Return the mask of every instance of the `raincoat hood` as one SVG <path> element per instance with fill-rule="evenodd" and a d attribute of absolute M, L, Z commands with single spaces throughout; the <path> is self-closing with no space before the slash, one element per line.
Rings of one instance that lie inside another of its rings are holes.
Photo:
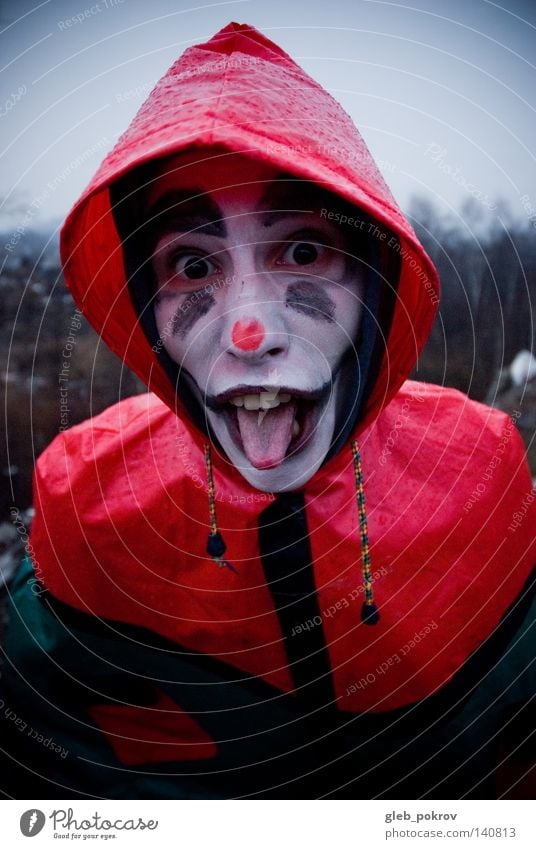
<path fill-rule="evenodd" d="M 437 306 L 438 286 L 435 270 L 384 183 L 361 137 L 342 108 L 280 49 L 250 26 L 231 23 L 206 43 L 189 48 L 159 82 L 67 218 L 60 238 L 65 277 L 77 304 L 102 337 L 155 394 L 129 398 L 59 435 L 37 462 L 32 544 L 41 583 L 51 597 L 89 615 L 142 627 L 189 651 L 219 659 L 233 682 L 237 669 L 311 705 L 336 704 L 339 711 L 390 711 L 423 699 L 446 685 L 494 629 L 523 588 L 534 562 L 534 501 L 522 443 L 511 419 L 452 390 L 406 380 L 428 335 Z M 213 467 L 207 458 L 204 435 L 192 423 L 142 327 L 129 290 L 122 246 L 110 201 L 110 187 L 142 165 L 194 147 L 216 146 L 259 157 L 277 168 L 322 185 L 394 235 L 383 253 L 397 252 L 399 270 L 394 308 L 379 370 L 358 423 L 360 460 L 349 450 L 339 451 L 298 492 L 264 493 L 248 484 L 238 469 L 213 452 Z M 360 620 L 359 610 L 371 583 L 365 575 L 369 562 L 381 619 L 372 628 Z M 233 569 L 218 568 L 208 547 L 216 518 L 227 547 L 225 557 Z"/>
<path fill-rule="evenodd" d="M 146 163 L 197 147 L 220 146 L 228 150 L 254 156 L 286 172 L 311 181 L 350 202 L 394 235 L 381 247 L 384 261 L 396 262 L 398 280 L 384 285 L 397 287 L 396 303 L 387 341 L 382 341 L 382 364 L 360 417 L 359 429 L 370 423 L 393 397 L 411 371 L 429 333 L 438 303 L 438 283 L 436 271 L 394 200 L 357 129 L 339 104 L 279 47 L 249 25 L 232 22 L 205 43 L 188 48 L 160 80 L 68 216 L 62 229 L 60 248 L 66 282 L 79 308 L 113 351 L 172 409 L 185 413 L 158 355 L 140 324 L 138 309 L 133 305 L 125 267 L 124 247 L 118 233 L 110 198 L 110 186 Z"/>

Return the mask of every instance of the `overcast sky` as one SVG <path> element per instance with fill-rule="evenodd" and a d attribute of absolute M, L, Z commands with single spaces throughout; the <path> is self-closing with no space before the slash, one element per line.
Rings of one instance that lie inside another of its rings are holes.
<path fill-rule="evenodd" d="M 231 20 L 250 23 L 270 36 L 340 101 L 359 127 L 399 202 L 406 208 L 412 194 L 427 195 L 446 211 L 475 195 L 485 216 L 497 216 L 496 198 L 504 198 L 518 218 L 536 212 L 536 150 L 535 91 L 536 4 L 512 0 L 502 4 L 478 0 L 414 0 L 410 3 L 371 0 L 241 0 L 204 4 L 189 0 L 49 0 L 33 3 L 22 0 L 0 0 L 0 198 L 19 209 L 0 219 L 2 229 L 14 227 L 36 197 L 48 194 L 40 209 L 40 221 L 63 218 L 145 98 L 151 87 L 188 45 L 205 40 Z M 68 26 L 65 21 L 88 10 L 87 17 Z M 80 155 L 86 161 L 77 168 L 67 168 Z"/>

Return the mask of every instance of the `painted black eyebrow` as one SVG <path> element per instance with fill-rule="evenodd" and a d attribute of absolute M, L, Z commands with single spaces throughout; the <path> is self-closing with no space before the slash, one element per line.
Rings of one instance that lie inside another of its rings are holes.
<path fill-rule="evenodd" d="M 194 231 L 222 238 L 228 235 L 222 210 L 208 194 L 198 187 L 177 190 L 168 190 L 150 207 L 145 216 L 147 224 L 153 236 L 153 241 L 173 232 L 187 232 Z M 306 206 L 319 206 L 326 191 L 312 183 L 289 174 L 281 173 L 269 183 L 260 200 L 261 211 L 260 216 L 263 226 L 270 227 L 279 221 L 302 214 L 309 215 L 314 214 L 314 210 Z"/>
<path fill-rule="evenodd" d="M 196 187 L 188 189 L 180 190 L 173 190 L 166 192 L 150 207 L 145 216 L 148 226 L 156 239 L 173 232 L 188 232 L 194 230 L 198 232 L 223 238 L 227 236 L 227 231 L 222 211 L 209 195 Z"/>
<path fill-rule="evenodd" d="M 299 215 L 314 215 L 316 209 L 324 206 L 327 193 L 325 188 L 314 184 L 310 181 L 283 172 L 279 174 L 270 182 L 261 198 L 261 207 L 265 207 L 266 211 L 260 214 L 265 227 L 269 227 L 278 221 L 287 218 L 295 217 Z"/>
<path fill-rule="evenodd" d="M 261 220 L 264 227 L 270 227 L 282 220 L 289 218 L 295 218 L 300 215 L 307 214 L 313 214 L 314 210 L 296 209 L 274 209 L 276 210 L 271 210 L 261 213 Z"/>

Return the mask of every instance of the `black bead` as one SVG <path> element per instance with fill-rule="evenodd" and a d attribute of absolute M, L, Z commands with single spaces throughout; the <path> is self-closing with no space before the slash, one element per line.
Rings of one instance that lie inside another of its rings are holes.
<path fill-rule="evenodd" d="M 219 532 L 209 534 L 207 544 L 207 552 L 211 557 L 215 557 L 217 558 L 222 557 L 226 550 L 226 545 L 222 537 Z"/>
<path fill-rule="evenodd" d="M 376 625 L 380 618 L 380 615 L 377 608 L 375 604 L 368 604 L 364 603 L 362 609 L 361 614 L 361 618 L 364 624 L 371 625 Z"/>

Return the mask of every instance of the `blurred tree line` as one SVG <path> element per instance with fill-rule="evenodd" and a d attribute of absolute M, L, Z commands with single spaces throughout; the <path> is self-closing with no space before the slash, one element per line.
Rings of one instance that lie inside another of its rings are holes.
<path fill-rule="evenodd" d="M 60 266 L 57 241 L 44 250 L 45 238 L 40 239 L 34 234 L 25 234 L 21 249 L 5 263 L 0 276 L 1 297 L 0 302 L 1 378 L 4 388 L 5 414 L 5 435 L 0 450 L 0 471 L 2 483 L 0 499 L 0 521 L 9 518 L 9 508 L 14 505 L 21 511 L 30 505 L 33 467 L 37 457 L 58 433 L 61 427 L 71 426 L 101 411 L 122 398 L 145 391 L 145 387 L 104 344 L 78 311 L 66 288 Z M 62 379 L 63 350 L 69 338 L 73 340 L 66 381 Z"/>
<path fill-rule="evenodd" d="M 536 222 L 531 219 L 514 219 L 507 205 L 498 201 L 492 216 L 473 198 L 465 203 L 458 214 L 442 215 L 429 200 L 415 198 L 409 207 L 408 216 L 419 238 L 438 270 L 442 288 L 439 312 L 428 341 L 413 376 L 417 379 L 455 387 L 473 399 L 501 409 L 510 414 L 517 410 L 521 412 L 517 425 L 524 439 L 533 476 L 536 476 L 536 377 L 512 372 L 511 365 L 521 351 L 534 352 L 536 336 L 534 313 L 536 301 Z"/>
<path fill-rule="evenodd" d="M 507 369 L 520 350 L 534 351 L 535 333 L 532 308 L 536 301 L 536 250 L 534 221 L 513 220 L 507 208 L 499 204 L 492 217 L 475 201 L 468 202 L 458 214 L 443 215 L 431 201 L 415 198 L 407 213 L 420 239 L 439 272 L 442 288 L 440 309 L 429 340 L 412 377 L 457 388 L 474 398 L 513 413 L 514 409 L 523 412 L 517 422 L 527 446 L 532 470 L 536 476 L 536 378 L 514 383 Z M 60 382 L 65 341 L 70 334 L 75 335 L 68 377 L 68 423 L 69 427 L 127 396 L 146 390 L 139 380 L 108 350 L 76 310 L 60 272 L 57 241 L 25 232 L 13 252 L 3 251 L 0 309 L 1 371 L 5 402 L 5 438 L 0 449 L 1 498 L 0 521 L 8 518 L 11 505 L 23 511 L 31 502 L 31 474 L 37 457 L 65 423 L 60 410 Z M 2 235 L 0 244 L 8 244 L 9 234 Z"/>

